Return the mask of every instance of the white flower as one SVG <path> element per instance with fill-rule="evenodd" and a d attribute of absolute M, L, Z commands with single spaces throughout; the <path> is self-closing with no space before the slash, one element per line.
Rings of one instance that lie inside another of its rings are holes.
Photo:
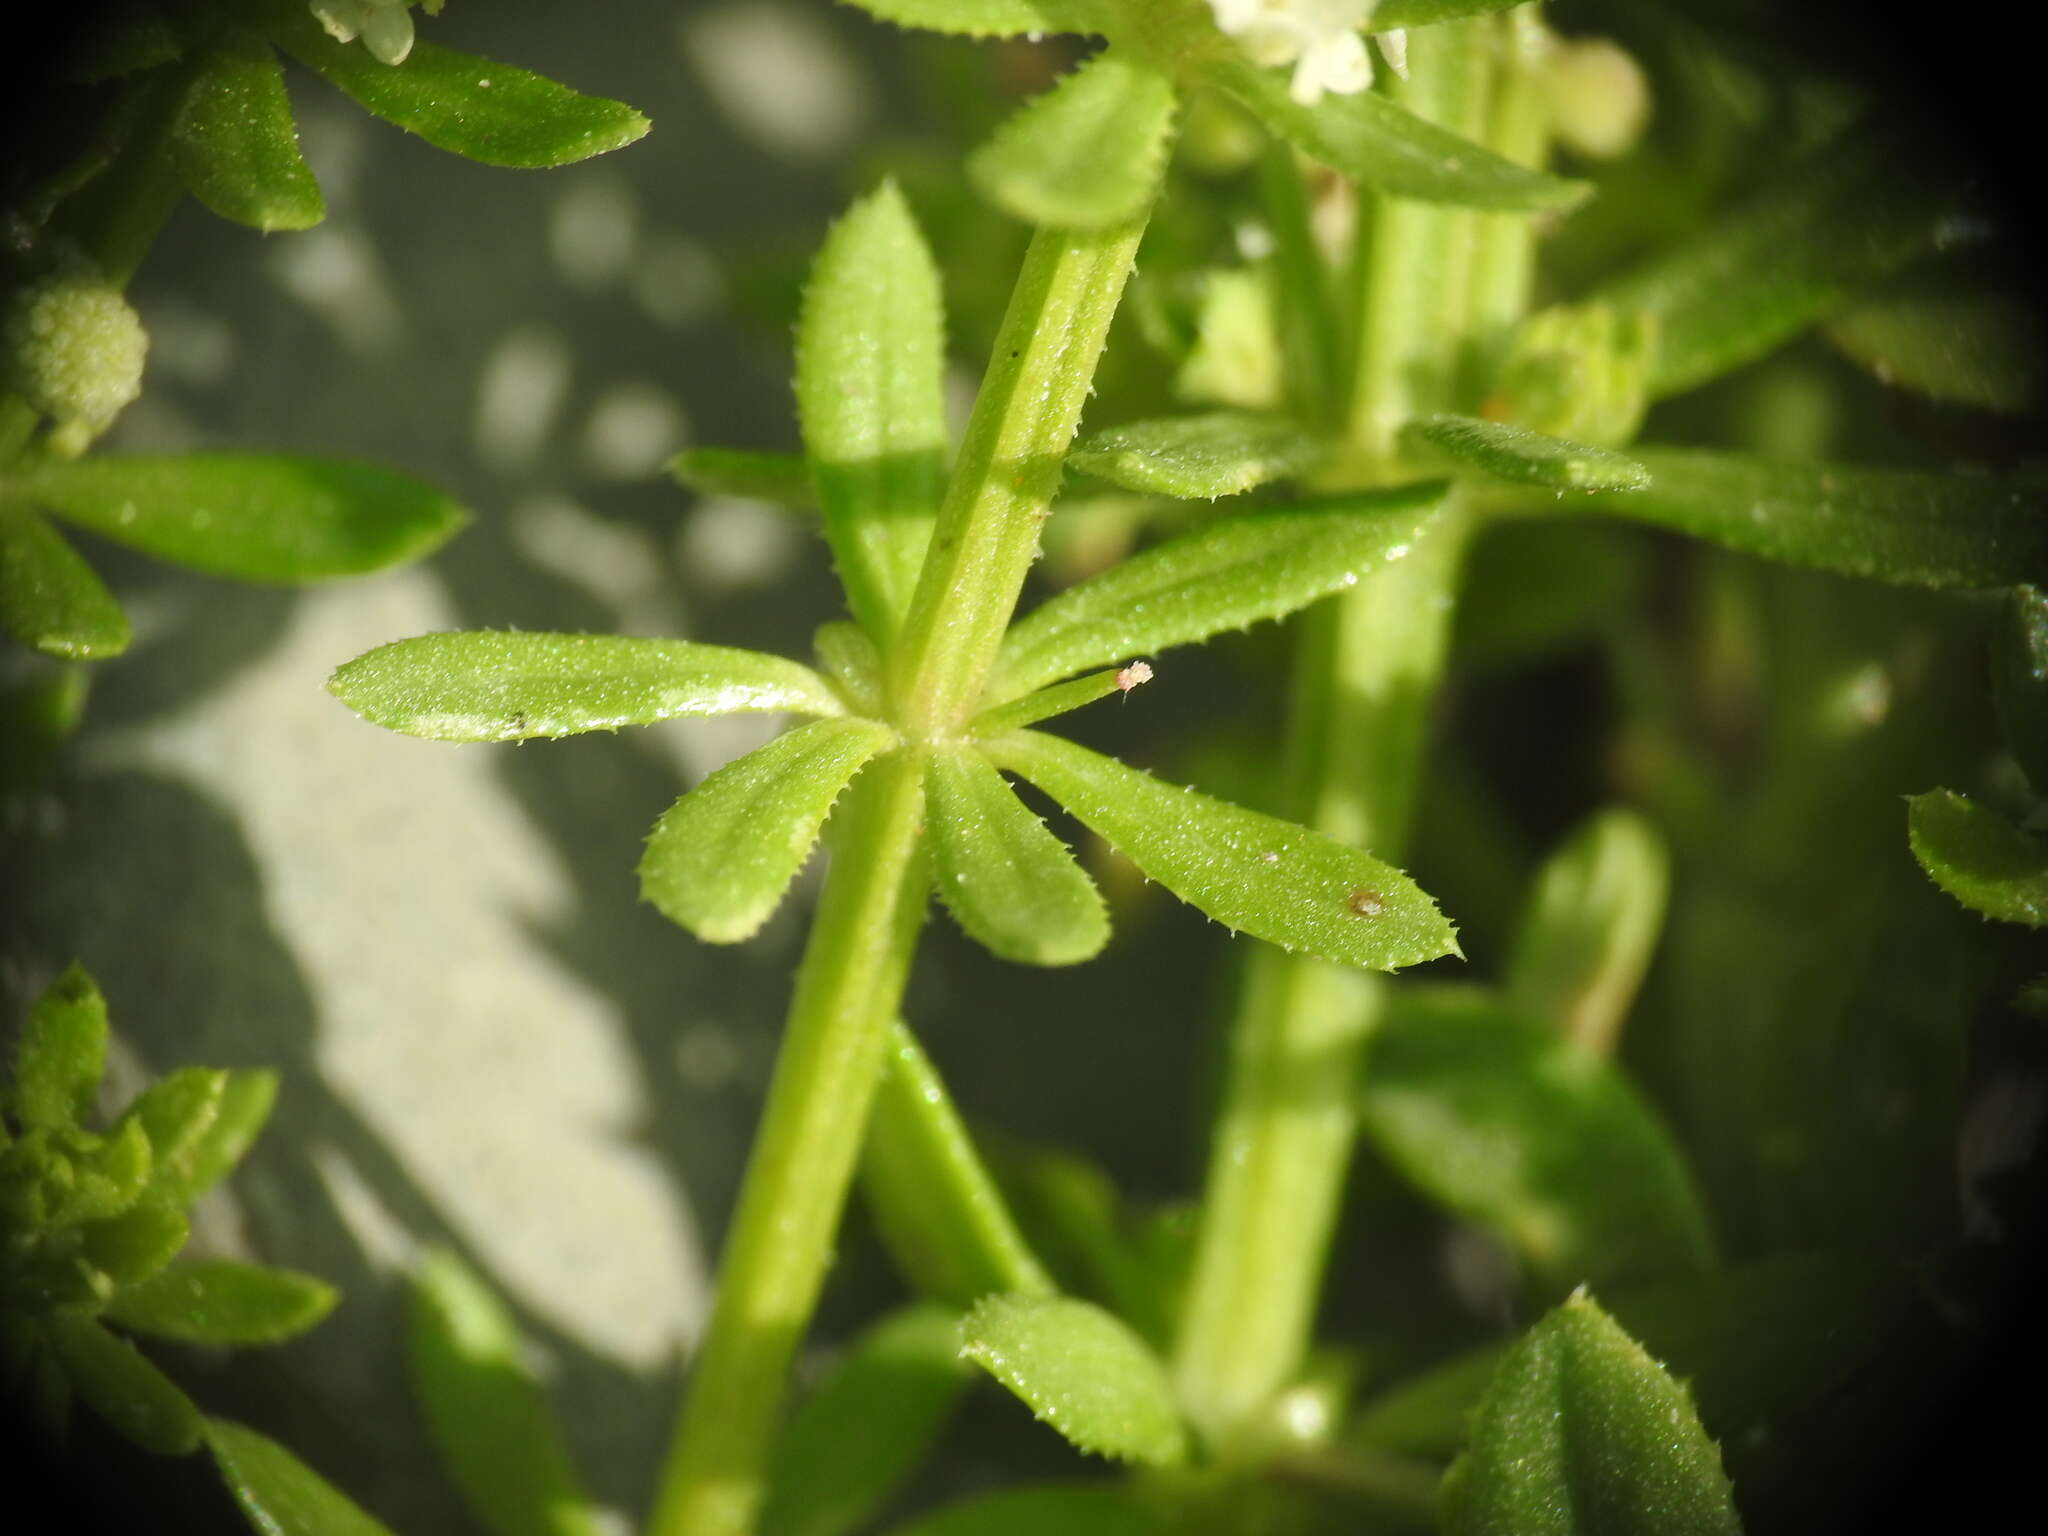
<path fill-rule="evenodd" d="M 1362 35 L 1378 0 L 1208 0 L 1220 31 L 1238 39 L 1252 61 L 1266 66 L 1295 65 L 1289 93 L 1303 105 L 1313 105 L 1324 93 L 1357 94 L 1372 85 L 1373 65 Z M 1378 35 L 1379 46 L 1390 67 L 1406 78 L 1405 32 L 1394 30 Z"/>
<path fill-rule="evenodd" d="M 409 9 L 414 0 L 309 0 L 310 9 L 326 31 L 338 41 L 346 44 L 360 36 L 366 48 L 382 63 L 393 66 L 404 62 L 414 43 L 414 25 Z M 430 16 L 439 13 L 445 0 L 417 0 Z"/>

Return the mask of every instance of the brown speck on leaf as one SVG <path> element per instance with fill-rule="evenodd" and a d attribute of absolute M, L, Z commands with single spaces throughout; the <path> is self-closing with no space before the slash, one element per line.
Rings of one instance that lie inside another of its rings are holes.
<path fill-rule="evenodd" d="M 1378 916 L 1384 909 L 1384 900 L 1378 892 L 1363 888 L 1354 888 L 1347 898 L 1346 904 L 1349 911 L 1355 915 L 1366 917 Z"/>

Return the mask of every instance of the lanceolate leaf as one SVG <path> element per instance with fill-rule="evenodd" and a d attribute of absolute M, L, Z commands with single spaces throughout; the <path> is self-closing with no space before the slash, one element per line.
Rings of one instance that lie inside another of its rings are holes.
<path fill-rule="evenodd" d="M 706 447 L 683 450 L 668 461 L 667 470 L 681 486 L 700 493 L 769 502 L 799 510 L 815 510 L 818 499 L 807 462 L 802 455 Z"/>
<path fill-rule="evenodd" d="M 515 1321 L 483 1280 L 447 1251 L 430 1254 L 413 1273 L 408 1352 L 413 1383 L 443 1462 L 473 1512 L 491 1536 L 595 1536 L 600 1527 L 580 1488 L 543 1393 L 526 1366 Z"/>
<path fill-rule="evenodd" d="M 211 48 L 171 134 L 171 155 L 180 179 L 193 195 L 219 215 L 264 231 L 308 228 L 324 218 L 324 204 L 317 184 L 299 151 L 297 131 L 277 60 L 269 47 L 250 38 L 229 34 Z"/>
<path fill-rule="evenodd" d="M 1863 289 L 1932 247 L 1943 221 L 1953 217 L 1961 201 L 1952 168 L 1931 167 L 1912 126 L 1855 123 L 1746 205 L 1711 223 L 1703 235 L 1600 290 L 1594 297 L 1617 308 L 1648 313 L 1655 321 L 1651 393 L 1661 396 L 1693 386 L 1761 355 L 1836 310 Z"/>
<path fill-rule="evenodd" d="M 1186 1459 L 1187 1437 L 1163 1366 L 1140 1339 L 1112 1315 L 1092 1304 L 1064 1297 L 998 1295 L 984 1298 L 960 1324 L 961 1354 L 985 1369 L 1031 1408 L 1035 1414 L 1081 1450 L 1120 1460 L 1170 1467 Z"/>
<path fill-rule="evenodd" d="M 1322 453 L 1321 442 L 1285 418 L 1226 411 L 1140 422 L 1095 433 L 1077 443 L 1067 456 L 1068 464 L 1133 491 L 1182 498 L 1215 498 L 1239 493 L 1311 468 Z"/>
<path fill-rule="evenodd" d="M 44 518 L 25 506 L 0 507 L 0 624 L 15 640 L 43 654 L 63 660 L 93 660 L 119 655 L 131 640 L 128 620 L 102 582 L 70 545 Z"/>
<path fill-rule="evenodd" d="M 227 1072 L 203 1068 L 180 1068 L 149 1086 L 124 1112 L 118 1126 L 136 1122 L 147 1136 L 154 1158 L 156 1176 L 168 1190 L 182 1193 L 188 1186 L 192 1163 L 219 1111 L 228 1076 Z"/>
<path fill-rule="evenodd" d="M 109 1321 L 131 1331 L 200 1344 L 267 1344 L 293 1337 L 323 1320 L 339 1298 L 333 1287 L 310 1275 L 227 1260 L 205 1260 L 175 1265 L 119 1292 L 104 1314 Z"/>
<path fill-rule="evenodd" d="M 1578 507 L 1664 526 L 1764 558 L 1898 584 L 1937 587 L 1985 587 L 2024 581 L 2048 571 L 2048 476 L 1926 472 L 1783 462 L 1704 450 L 1640 449 L 1635 454 L 1651 474 L 1651 485 L 1640 491 L 1589 496 Z"/>
<path fill-rule="evenodd" d="M 229 1071 L 212 1121 L 190 1150 L 181 1198 L 188 1199 L 211 1188 L 232 1170 L 260 1132 L 274 1106 L 278 1087 L 277 1073 L 266 1070 Z"/>
<path fill-rule="evenodd" d="M 1005 701 L 1065 676 L 1283 615 L 1344 588 L 1378 565 L 1401 556 L 1425 532 L 1445 490 L 1438 482 L 1296 508 L 1222 519 L 1148 550 L 1050 599 L 1007 632 L 990 687 L 990 701 Z"/>
<path fill-rule="evenodd" d="M 583 94 L 523 69 L 417 41 L 402 65 L 385 66 L 360 46 L 335 42 L 303 7 L 280 7 L 274 21 L 275 37 L 294 56 L 373 114 L 441 148 L 485 164 L 517 168 L 539 168 L 568 164 L 630 144 L 648 132 L 648 119 L 625 104 Z"/>
<path fill-rule="evenodd" d="M 798 663 L 763 653 L 663 639 L 508 631 L 478 631 L 432 635 L 390 643 L 340 667 L 329 681 L 328 690 L 365 718 L 390 730 L 446 741 L 497 741 L 562 736 L 686 716 L 782 710 L 829 716 L 843 711 L 825 681 Z"/>
<path fill-rule="evenodd" d="M 74 1125 L 90 1108 L 104 1069 L 108 1032 L 105 1002 L 90 976 L 74 961 L 41 996 L 29 1014 L 13 1066 L 9 1108 L 24 1127 L 54 1127 Z"/>
<path fill-rule="evenodd" d="M 1909 799 L 1909 835 L 1913 854 L 1930 877 L 1958 902 L 1988 917 L 2037 927 L 2048 926 L 2048 844 L 2021 831 L 1999 813 L 1951 791 L 1935 790 Z"/>
<path fill-rule="evenodd" d="M 1553 1294 L 1574 1284 L 1658 1279 L 1700 1270 L 1712 1257 L 1704 1214 L 1674 1142 L 1615 1066 L 1479 993 L 1445 990 L 1403 992 L 1376 1038 L 1362 1098 L 1364 1128 L 1386 1157 L 1418 1187 L 1451 1210 L 1500 1230 Z"/>
<path fill-rule="evenodd" d="M 1445 1536 L 1738 1536 L 1741 1528 L 1717 1448 L 1700 1426 L 1689 1396 L 1583 1292 L 1547 1316 L 1504 1359 L 1473 1420 L 1471 1447 L 1446 1476 L 1439 1505 Z"/>
<path fill-rule="evenodd" d="M 200 1444 L 201 1415 L 183 1392 L 131 1345 L 109 1333 L 96 1320 L 77 1312 L 58 1311 L 45 1318 L 40 1326 L 78 1397 L 125 1437 L 146 1450 L 163 1455 L 185 1455 Z"/>
<path fill-rule="evenodd" d="M 1009 118 L 968 160 L 968 173 L 981 193 L 1006 211 L 1030 223 L 1101 229 L 1137 217 L 1151 198 L 1165 164 L 1176 103 L 1171 81 L 1161 71 L 1115 50 L 1095 55 Z"/>
<path fill-rule="evenodd" d="M 834 227 L 814 263 L 798 323 L 796 393 L 800 421 L 829 542 L 853 614 L 878 640 L 894 632 L 917 578 L 941 493 L 946 435 L 943 396 L 943 319 L 938 274 L 901 192 L 889 182 L 853 207 Z"/>
<path fill-rule="evenodd" d="M 230 1490 L 254 1528 L 265 1536 L 391 1536 L 390 1532 L 284 1447 L 247 1427 L 212 1417 L 204 1421 L 204 1436 Z"/>
<path fill-rule="evenodd" d="M 416 480 L 373 466 L 336 460 L 228 454 L 195 454 L 171 457 L 96 455 L 72 461 L 46 460 L 15 466 L 5 474 L 16 493 L 101 536 L 194 570 L 256 582 L 293 583 L 363 573 L 420 557 L 440 545 L 466 521 L 466 512 L 438 491 Z"/>
<path fill-rule="evenodd" d="M 1302 827 L 1171 785 L 1060 738 L 1022 730 L 987 743 L 990 757 L 1044 789 L 1154 880 L 1226 926 L 1331 961 L 1389 971 L 1458 951 L 1453 931 L 1432 902 L 1407 876 L 1367 854 Z"/>
<path fill-rule="evenodd" d="M 959 1357 L 958 1317 L 950 1308 L 925 1303 L 898 1310 L 866 1330 L 796 1410 L 776 1445 L 761 1525 L 763 1536 L 843 1536 L 866 1525 L 880 1504 L 928 1453 L 970 1378 Z"/>
<path fill-rule="evenodd" d="M 1018 799 L 987 759 L 974 748 L 941 746 L 931 749 L 926 773 L 927 823 L 935 891 L 966 933 L 1001 958 L 1027 964 L 1062 965 L 1089 959 L 1106 944 L 1110 927 L 1101 897 L 1069 851 Z"/>
<path fill-rule="evenodd" d="M 657 822 L 639 866 L 642 895 L 669 918 L 708 942 L 737 942 L 754 934 L 772 913 L 809 854 L 837 797 L 868 760 L 893 745 L 894 733 L 873 721 L 841 719 L 810 722 L 721 768 L 680 799 Z"/>
<path fill-rule="evenodd" d="M 882 20 L 901 26 L 976 37 L 1029 36 L 1066 32 L 1085 33 L 1099 31 L 1100 9 L 1099 0 L 849 0 L 853 5 Z"/>
<path fill-rule="evenodd" d="M 1235 51 L 1211 60 L 1203 67 L 1210 82 L 1236 98 L 1273 131 L 1313 158 L 1380 192 L 1421 200 L 1500 211 L 1534 211 L 1570 206 L 1585 195 L 1588 185 L 1525 168 L 1406 111 L 1376 93 L 1327 94 L 1313 107 L 1294 101 L 1280 72 L 1260 68 Z"/>
<path fill-rule="evenodd" d="M 1649 481 L 1649 473 L 1640 462 L 1616 451 L 1541 433 L 1510 424 L 1448 414 L 1435 414 L 1409 424 L 1402 433 L 1412 447 L 1420 444 L 1483 474 L 1515 483 L 1578 491 L 1624 491 L 1642 489 Z"/>

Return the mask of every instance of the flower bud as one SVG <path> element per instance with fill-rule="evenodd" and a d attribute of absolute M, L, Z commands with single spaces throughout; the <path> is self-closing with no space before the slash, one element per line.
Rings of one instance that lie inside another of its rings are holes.
<path fill-rule="evenodd" d="M 8 303 L 0 330 L 9 384 L 54 424 L 53 442 L 75 451 L 110 426 L 121 410 L 139 395 L 148 339 L 140 318 L 117 288 L 103 280 L 88 264 L 80 262 L 25 285 Z"/>

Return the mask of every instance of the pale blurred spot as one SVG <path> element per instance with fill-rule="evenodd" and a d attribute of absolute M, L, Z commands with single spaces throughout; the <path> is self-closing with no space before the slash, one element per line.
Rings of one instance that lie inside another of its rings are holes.
<path fill-rule="evenodd" d="M 126 451 L 161 453 L 190 451 L 202 445 L 203 434 L 185 412 L 159 395 L 146 393 L 127 409 L 105 440 L 106 445 Z"/>
<path fill-rule="evenodd" d="M 580 287 L 593 288 L 621 280 L 633 268 L 638 242 L 639 208 L 630 184 L 613 172 L 598 170 L 578 174 L 554 203 L 550 214 L 549 239 L 552 258 L 565 279 Z"/>
<path fill-rule="evenodd" d="M 686 16 L 679 27 L 682 49 L 717 105 L 742 133 L 773 153 L 796 159 L 825 158 L 846 149 L 864 124 L 870 107 L 868 87 L 826 24 L 808 12 L 774 0 L 743 0 L 705 13 Z"/>
<path fill-rule="evenodd" d="M 506 334 L 494 347 L 480 372 L 472 433 L 478 458 L 488 467 L 504 474 L 530 466 L 539 457 L 562 409 L 571 379 L 571 360 L 565 343 L 554 332 L 522 327 Z"/>
<path fill-rule="evenodd" d="M 152 372 L 189 384 L 204 386 L 220 383 L 233 366 L 236 351 L 233 331 L 223 320 L 182 300 L 172 299 L 150 305 L 147 323 L 150 340 L 149 364 Z"/>
<path fill-rule="evenodd" d="M 324 1143 L 313 1148 L 312 1162 L 343 1222 L 373 1269 L 403 1273 L 412 1267 L 418 1248 L 416 1239 L 341 1151 Z"/>
<path fill-rule="evenodd" d="M 789 718 L 779 712 L 679 719 L 656 724 L 634 734 L 650 741 L 675 765 L 683 783 L 693 786 L 721 767 L 773 739 L 789 726 Z"/>
<path fill-rule="evenodd" d="M 291 294 L 320 316 L 351 350 L 368 355 L 386 352 L 397 346 L 405 334 L 401 312 L 373 247 L 360 233 L 330 223 L 283 238 L 269 248 L 268 263 L 273 277 Z"/>
<path fill-rule="evenodd" d="M 369 120 L 359 110 L 339 111 L 316 107 L 296 113 L 302 155 L 315 175 L 330 216 L 353 205 L 369 145 Z"/>
<path fill-rule="evenodd" d="M 712 497 L 701 500 L 680 526 L 676 540 L 676 561 L 689 580 L 716 589 L 740 589 L 762 586 L 787 572 L 798 555 L 801 535 L 795 524 L 798 514 L 760 502 L 730 497 Z"/>
<path fill-rule="evenodd" d="M 729 1030 L 721 1024 L 701 1023 L 685 1028 L 677 1040 L 674 1057 L 676 1071 L 686 1087 L 706 1095 L 723 1089 L 733 1081 L 741 1065 L 741 1054 Z"/>
<path fill-rule="evenodd" d="M 664 236 L 648 241 L 629 279 L 630 292 L 648 316 L 664 326 L 679 327 L 705 316 L 718 306 L 723 296 L 723 283 L 715 262 L 699 244 L 679 236 Z"/>
<path fill-rule="evenodd" d="M 679 403 L 668 392 L 650 384 L 634 382 L 614 386 L 600 396 L 587 421 L 582 435 L 581 456 L 585 467 L 594 475 L 621 480 L 639 480 L 653 476 L 670 456 L 684 446 L 688 429 L 687 419 Z"/>
<path fill-rule="evenodd" d="M 515 547 L 535 564 L 559 576 L 613 609 L 618 630 L 631 634 L 667 636 L 681 633 L 685 616 L 667 576 L 658 539 L 643 530 L 603 519 L 575 502 L 555 497 L 537 497 L 514 506 L 508 524 Z"/>
<path fill-rule="evenodd" d="M 943 377 L 943 400 L 951 438 L 957 442 L 963 434 L 979 390 L 980 376 L 973 370 L 954 364 L 946 367 Z"/>

